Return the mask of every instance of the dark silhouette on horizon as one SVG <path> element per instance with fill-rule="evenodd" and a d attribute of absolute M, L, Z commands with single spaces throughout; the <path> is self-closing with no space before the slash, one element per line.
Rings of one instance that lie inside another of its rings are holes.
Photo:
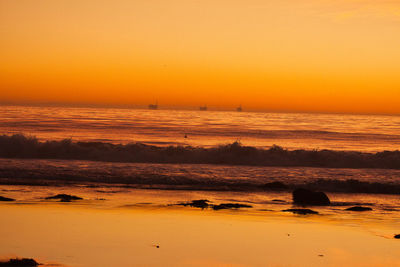
<path fill-rule="evenodd" d="M 158 108 L 158 103 L 157 100 L 155 104 L 150 104 L 148 105 L 148 109 L 153 110 L 157 110 Z"/>

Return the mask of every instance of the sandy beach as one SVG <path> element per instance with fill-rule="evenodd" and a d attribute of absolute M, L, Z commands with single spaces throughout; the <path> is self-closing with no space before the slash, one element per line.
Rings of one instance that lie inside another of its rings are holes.
<path fill-rule="evenodd" d="M 392 237 L 398 232 L 398 215 L 388 212 L 344 212 L 342 207 L 312 207 L 320 213 L 316 215 L 297 215 L 280 211 L 291 206 L 291 194 L 244 194 L 232 192 L 203 192 L 156 190 L 144 190 L 117 188 L 1 186 L 0 193 L 19 200 L 0 203 L 1 216 L 0 229 L 2 258 L 14 256 L 33 258 L 50 266 L 233 266 L 400 266 L 400 242 Z M 203 209 L 175 204 L 191 201 L 196 199 L 207 199 L 214 203 L 224 203 L 229 202 L 251 204 L 251 208 L 228 209 L 224 210 Z M 47 196 L 66 192 L 84 199 L 65 203 L 54 200 L 44 200 Z M 341 200 L 341 195 L 332 195 L 330 199 Z M 278 197 L 282 202 L 271 201 Z"/>

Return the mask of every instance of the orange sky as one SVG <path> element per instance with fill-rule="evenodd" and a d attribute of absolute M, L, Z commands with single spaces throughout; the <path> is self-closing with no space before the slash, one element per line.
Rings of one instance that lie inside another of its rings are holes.
<path fill-rule="evenodd" d="M 115 0 L 0 0 L 0 102 L 19 103 L 42 103 L 46 102 L 118 105 L 144 105 L 157 100 L 161 106 L 195 106 L 207 104 L 211 108 L 232 108 L 241 104 L 248 110 L 349 112 L 366 113 L 389 113 L 400 114 L 400 2 L 396 0 L 221 0 L 149 0 L 143 1 Z"/>

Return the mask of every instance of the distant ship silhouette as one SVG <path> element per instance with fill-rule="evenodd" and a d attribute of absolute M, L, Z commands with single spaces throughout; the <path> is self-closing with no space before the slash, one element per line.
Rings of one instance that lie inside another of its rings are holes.
<path fill-rule="evenodd" d="M 200 106 L 199 109 L 201 111 L 207 111 L 207 107 L 205 104 L 204 106 Z"/>
<path fill-rule="evenodd" d="M 240 106 L 236 108 L 237 113 L 238 112 L 242 112 L 243 110 L 241 104 Z"/>
<path fill-rule="evenodd" d="M 158 103 L 157 102 L 154 104 L 150 104 L 148 105 L 148 109 L 153 110 L 157 110 L 158 108 Z"/>

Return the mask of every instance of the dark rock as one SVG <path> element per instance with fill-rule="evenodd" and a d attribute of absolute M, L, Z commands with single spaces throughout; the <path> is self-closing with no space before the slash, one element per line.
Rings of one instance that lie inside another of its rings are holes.
<path fill-rule="evenodd" d="M 317 192 L 306 189 L 300 188 L 295 190 L 294 190 L 292 194 L 294 203 L 300 205 L 330 205 L 330 201 L 326 194 L 322 192 Z"/>
<path fill-rule="evenodd" d="M 278 199 L 273 199 L 272 201 L 275 202 L 284 203 L 287 201 Z"/>
<path fill-rule="evenodd" d="M 398 234 L 393 237 L 396 239 L 400 239 L 400 234 Z"/>
<path fill-rule="evenodd" d="M 83 198 L 71 195 L 63 194 L 59 194 L 57 195 L 44 198 L 48 200 L 55 199 L 59 199 L 61 203 L 62 202 L 71 202 L 73 200 L 82 200 Z"/>
<path fill-rule="evenodd" d="M 38 264 L 34 259 L 22 258 L 23 259 L 14 258 L 16 259 L 11 259 L 5 262 L 0 262 L 0 267 L 34 267 L 39 266 L 39 262 Z"/>
<path fill-rule="evenodd" d="M 310 209 L 285 209 L 287 210 L 282 210 L 282 212 L 291 212 L 295 214 L 304 215 L 313 214 L 317 214 L 319 213 Z"/>
<path fill-rule="evenodd" d="M 355 206 L 353 207 L 348 208 L 345 210 L 350 211 L 370 211 L 373 209 L 369 207 Z"/>
<path fill-rule="evenodd" d="M 0 201 L 15 201 L 15 199 L 5 197 L 1 196 L 0 197 Z"/>
<path fill-rule="evenodd" d="M 190 202 L 183 203 L 177 204 L 179 205 L 188 206 L 204 209 L 204 208 L 208 208 L 209 206 L 208 201 L 209 203 L 209 200 L 203 199 L 201 200 L 194 200 Z"/>
<path fill-rule="evenodd" d="M 264 189 L 271 190 L 284 190 L 288 188 L 289 187 L 285 184 L 281 182 L 277 181 L 276 182 L 272 182 L 264 184 Z"/>
<path fill-rule="evenodd" d="M 213 205 L 212 207 L 214 210 L 229 209 L 247 208 L 252 208 L 252 206 L 250 205 L 234 203 L 224 203 L 217 205 Z"/>
<path fill-rule="evenodd" d="M 211 201 L 204 199 L 200 200 L 194 200 L 190 202 L 182 203 L 176 205 L 189 206 L 203 209 L 211 207 L 215 210 L 228 209 L 248 208 L 251 208 L 252 206 L 244 204 L 232 203 L 224 203 L 217 205 L 213 205 L 208 203 Z"/>

